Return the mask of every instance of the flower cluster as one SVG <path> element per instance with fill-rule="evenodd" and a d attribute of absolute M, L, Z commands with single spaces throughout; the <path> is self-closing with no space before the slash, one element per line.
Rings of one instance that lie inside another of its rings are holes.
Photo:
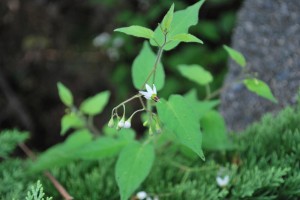
<path fill-rule="evenodd" d="M 125 103 L 127 103 L 132 100 L 136 98 L 141 98 L 141 96 L 143 96 L 148 100 L 152 100 L 156 102 L 159 102 L 159 99 L 157 95 L 157 91 L 155 86 L 154 83 L 152 88 L 147 84 L 144 86 L 146 87 L 146 91 L 139 91 L 139 94 L 136 95 L 121 103 L 117 106 L 114 108 L 113 108 L 111 117 L 108 123 L 108 126 L 112 128 L 115 124 L 115 117 L 116 117 L 118 121 L 116 126 L 117 130 L 121 129 L 122 128 L 131 128 L 131 121 L 134 115 L 139 112 L 147 110 L 144 104 L 143 104 L 141 99 L 141 103 L 143 107 L 144 108 L 134 111 L 131 116 L 126 120 L 125 115 L 126 110 L 125 105 Z M 121 118 L 118 113 L 118 108 L 122 106 L 123 108 L 123 115 Z M 160 131 L 160 127 L 158 123 L 156 123 L 156 129 L 159 129 Z M 153 132 L 152 131 L 150 126 L 149 132 Z"/>

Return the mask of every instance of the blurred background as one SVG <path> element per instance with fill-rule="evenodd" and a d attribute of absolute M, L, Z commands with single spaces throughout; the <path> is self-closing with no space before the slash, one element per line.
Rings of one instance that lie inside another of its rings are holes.
<path fill-rule="evenodd" d="M 133 25 L 139 25 L 154 29 L 174 1 L 176 10 L 181 10 L 198 1 L 194 0 L 176 0 L 172 1 L 146 0 L 134 0 L 130 1 L 114 0 L 62 0 L 1 0 L 0 5 L 0 129 L 13 128 L 30 131 L 32 135 L 29 145 L 36 150 L 42 150 L 62 140 L 60 134 L 60 120 L 64 113 L 65 109 L 58 96 L 56 83 L 60 81 L 72 90 L 77 106 L 84 99 L 104 90 L 110 90 L 112 95 L 109 104 L 102 115 L 95 118 L 96 127 L 100 128 L 109 120 L 111 108 L 119 102 L 136 93 L 131 80 L 131 65 L 141 48 L 144 40 L 113 32 L 115 28 Z M 222 44 L 230 44 L 231 35 L 235 25 L 236 14 L 242 3 L 242 0 L 208 0 L 200 10 L 198 25 L 191 28 L 190 32 L 203 40 L 205 44 L 201 46 L 192 44 L 181 44 L 174 50 L 164 54 L 163 61 L 167 77 L 165 87 L 160 93 L 160 97 L 167 97 L 172 93 L 185 93 L 192 87 L 197 87 L 194 83 L 183 79 L 178 73 L 177 68 L 178 64 L 199 64 L 214 74 L 214 81 L 211 86 L 212 90 L 219 88 L 222 84 L 227 71 L 227 53 L 222 49 Z M 204 89 L 198 87 L 199 98 L 204 96 Z"/>

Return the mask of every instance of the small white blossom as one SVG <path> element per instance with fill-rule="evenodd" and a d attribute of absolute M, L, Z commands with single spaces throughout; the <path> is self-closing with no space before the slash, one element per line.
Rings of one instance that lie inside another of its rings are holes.
<path fill-rule="evenodd" d="M 130 128 L 131 126 L 131 122 L 128 120 L 124 122 L 124 126 L 122 127 L 126 128 Z"/>
<path fill-rule="evenodd" d="M 136 196 L 139 200 L 145 199 L 148 195 L 147 194 L 145 191 L 141 191 L 137 193 Z"/>
<path fill-rule="evenodd" d="M 104 32 L 98 35 L 98 36 L 93 39 L 93 45 L 96 47 L 105 46 L 103 45 L 107 44 L 111 37 L 109 33 Z"/>
<path fill-rule="evenodd" d="M 227 186 L 230 180 L 229 176 L 227 175 L 223 177 L 223 178 L 219 176 L 216 177 L 217 184 L 221 187 L 223 187 Z"/>
<path fill-rule="evenodd" d="M 155 101 L 156 102 L 160 101 L 159 100 L 159 98 L 157 96 L 157 91 L 155 86 L 153 83 L 153 88 L 151 88 L 147 83 L 146 85 L 146 91 L 139 91 L 139 93 L 143 95 L 146 99 L 150 100 L 151 99 Z"/>

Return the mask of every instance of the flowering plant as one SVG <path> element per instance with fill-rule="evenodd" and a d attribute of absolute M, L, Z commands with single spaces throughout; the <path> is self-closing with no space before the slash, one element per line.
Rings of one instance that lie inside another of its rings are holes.
<path fill-rule="evenodd" d="M 205 88 L 207 92 L 205 101 L 200 101 L 194 89 L 184 95 L 173 94 L 168 99 L 160 98 L 157 93 L 164 88 L 165 78 L 164 66 L 161 61 L 164 52 L 172 50 L 181 43 L 192 43 L 203 44 L 202 40 L 187 32 L 190 27 L 197 24 L 199 10 L 205 0 L 202 0 L 183 10 L 174 12 L 174 3 L 170 8 L 155 30 L 136 25 L 117 29 L 115 31 L 148 40 L 144 44 L 140 53 L 133 62 L 132 71 L 133 84 L 136 89 L 136 94 L 121 102 L 112 109 L 108 127 L 101 131 L 97 129 L 93 123 L 93 117 L 101 113 L 108 102 L 110 95 L 109 91 L 101 92 L 84 100 L 78 108 L 74 105 L 72 92 L 62 83 L 58 83 L 59 97 L 68 108 L 61 121 L 61 135 L 74 130 L 64 143 L 53 147 L 43 154 L 32 164 L 31 171 L 38 171 L 45 170 L 49 166 L 61 166 L 78 159 L 89 160 L 96 160 L 110 157 L 118 156 L 115 169 L 115 176 L 122 200 L 129 199 L 149 174 L 154 163 L 157 152 L 164 150 L 175 144 L 184 148 L 188 155 L 197 156 L 198 162 L 206 160 L 202 149 L 215 150 L 224 150 L 233 148 L 228 138 L 223 118 L 214 108 L 218 104 L 218 100 L 211 100 L 223 90 L 211 91 L 209 84 L 213 81 L 213 76 L 199 64 L 187 65 L 179 65 L 178 70 L 181 75 L 201 87 Z M 241 80 L 249 90 L 274 102 L 277 101 L 266 84 L 249 74 L 245 69 L 246 62 L 242 54 L 227 46 L 223 46 L 230 56 L 244 69 Z M 136 114 L 143 112 L 141 119 L 149 134 L 144 134 L 139 140 L 135 140 L 135 132 L 132 128 L 132 121 Z M 128 104 L 135 99 L 140 103 L 140 108 L 134 111 L 128 115 Z M 229 178 L 216 177 L 217 183 L 222 187 L 228 184 Z M 155 56 L 150 45 L 158 49 Z"/>

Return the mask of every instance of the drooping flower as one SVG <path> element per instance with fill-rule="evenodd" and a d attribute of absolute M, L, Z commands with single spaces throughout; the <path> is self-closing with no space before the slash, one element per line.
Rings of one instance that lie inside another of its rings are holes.
<path fill-rule="evenodd" d="M 157 95 L 157 91 L 155 86 L 153 83 L 153 88 L 151 88 L 147 83 L 146 85 L 146 91 L 139 91 L 139 93 L 143 95 L 146 99 L 150 100 L 151 99 L 155 101 L 156 102 L 160 101 L 159 100 L 158 96 Z"/>
<path fill-rule="evenodd" d="M 227 175 L 223 177 L 219 176 L 216 177 L 216 183 L 217 181 L 218 186 L 223 187 L 227 186 L 230 180 L 229 176 Z"/>

